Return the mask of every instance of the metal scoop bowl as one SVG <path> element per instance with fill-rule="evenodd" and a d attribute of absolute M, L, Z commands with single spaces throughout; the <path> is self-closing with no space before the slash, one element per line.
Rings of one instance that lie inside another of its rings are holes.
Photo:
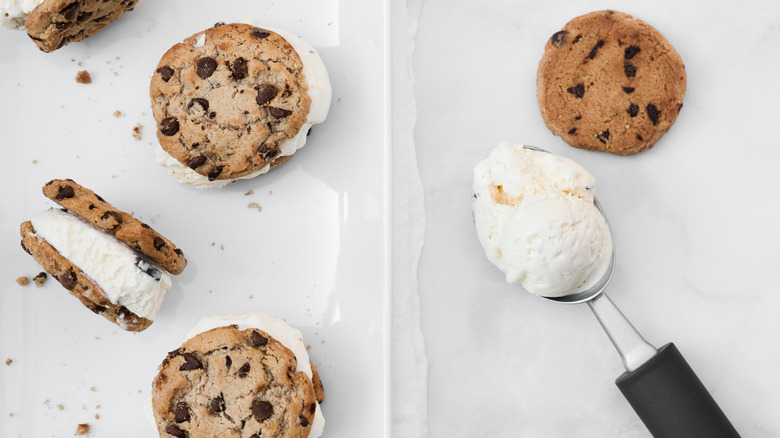
<path fill-rule="evenodd" d="M 657 349 L 645 340 L 607 295 L 605 291 L 613 275 L 616 256 L 614 239 L 612 239 L 612 253 L 608 268 L 597 284 L 586 290 L 560 297 L 541 297 L 551 301 L 570 304 L 587 303 L 620 355 L 626 371 L 615 381 L 618 387 L 654 437 L 717 438 L 731 438 L 740 436 L 673 343 L 669 343 Z M 595 205 L 604 218 L 611 233 L 608 220 L 600 203 L 594 198 Z M 532 146 L 523 147 L 542 152 L 548 151 Z"/>

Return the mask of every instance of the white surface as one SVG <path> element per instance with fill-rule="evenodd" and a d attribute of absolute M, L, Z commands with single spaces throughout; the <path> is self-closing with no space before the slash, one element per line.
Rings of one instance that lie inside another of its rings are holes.
<path fill-rule="evenodd" d="M 594 174 L 598 182 L 598 198 L 609 218 L 617 247 L 616 272 L 607 292 L 645 337 L 658 346 L 673 340 L 744 438 L 780 437 L 780 381 L 776 375 L 780 360 L 780 251 L 780 197 L 776 191 L 780 159 L 777 135 L 780 93 L 772 80 L 780 68 L 780 2 L 628 1 L 618 3 L 591 0 L 557 2 L 498 0 L 492 2 L 432 0 L 422 2 L 414 63 L 418 121 L 415 140 L 426 202 L 427 226 L 419 274 L 423 326 L 429 362 L 429 428 L 431 437 L 646 437 L 650 436 L 613 383 L 622 371 L 620 359 L 587 307 L 551 303 L 510 286 L 483 255 L 470 216 L 471 169 L 502 139 L 531 144 L 574 159 Z M 685 63 L 688 79 L 686 102 L 676 123 L 654 148 L 635 156 L 621 157 L 573 149 L 546 130 L 536 102 L 535 73 L 547 39 L 573 17 L 609 6 L 633 14 L 659 29 L 675 47 Z"/>
<path fill-rule="evenodd" d="M 612 242 L 609 229 L 604 217 L 594 204 L 596 182 L 594 177 L 579 164 L 568 158 L 543 151 L 534 150 L 504 140 L 474 167 L 473 209 L 476 232 L 488 259 L 504 272 L 508 283 L 520 285 L 529 292 L 548 297 L 559 297 L 590 289 L 604 276 L 611 260 Z"/>
<path fill-rule="evenodd" d="M 3 191 L 0 213 L 0 359 L 0 437 L 72 436 L 78 423 L 90 422 L 94 436 L 150 436 L 142 408 L 158 365 L 198 318 L 217 313 L 238 314 L 257 309 L 282 318 L 302 331 L 327 392 L 322 409 L 329 422 L 323 437 L 382 436 L 386 428 L 388 358 L 387 325 L 388 246 L 387 149 L 385 145 L 385 16 L 382 3 L 353 0 L 295 0 L 250 6 L 246 1 L 145 1 L 97 35 L 47 55 L 39 51 L 23 32 L 1 31 L 0 140 L 7 169 L 0 174 Z M 286 164 L 264 176 L 215 191 L 202 191 L 176 183 L 154 160 L 155 133 L 148 95 L 149 79 L 161 55 L 176 42 L 218 21 L 242 21 L 250 18 L 298 33 L 319 51 L 331 74 L 334 98 L 327 122 L 314 128 L 306 146 Z M 14 280 L 21 275 L 32 277 L 42 269 L 19 246 L 18 224 L 51 204 L 41 193 L 41 185 L 55 177 L 71 177 L 162 232 L 184 250 L 190 265 L 175 280 L 153 325 L 142 333 L 131 335 L 90 312 L 51 278 L 42 288 L 18 286 Z M 93 84 L 76 84 L 76 71 L 89 70 Z M 132 127 L 141 122 L 143 141 L 132 139 Z M 262 205 L 262 211 L 247 207 L 252 201 Z"/>
<path fill-rule="evenodd" d="M 139 254 L 112 235 L 107 233 L 73 213 L 56 208 L 51 208 L 33 215 L 30 220 L 36 235 L 50 245 L 60 254 L 78 268 L 101 289 L 106 298 L 114 305 L 124 306 L 131 312 L 143 318 L 153 320 L 163 301 L 165 294 L 172 286 L 170 275 L 162 268 L 151 260 L 139 258 Z M 99 296 L 101 293 L 90 287 L 90 293 Z M 139 259 L 144 262 L 139 266 Z M 119 311 L 120 316 L 125 312 Z M 155 277 L 148 273 L 153 272 Z"/>

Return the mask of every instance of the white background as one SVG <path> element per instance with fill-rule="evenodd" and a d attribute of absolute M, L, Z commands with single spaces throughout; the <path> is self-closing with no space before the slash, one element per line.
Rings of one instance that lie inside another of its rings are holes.
<path fill-rule="evenodd" d="M 4 169 L 0 174 L 0 332 L 0 437 L 72 436 L 78 423 L 90 422 L 94 436 L 153 436 L 142 410 L 157 367 L 168 351 L 177 348 L 188 328 L 201 316 L 262 310 L 301 329 L 325 385 L 326 437 L 380 436 L 385 429 L 386 391 L 385 295 L 387 284 L 387 166 L 385 140 L 385 103 L 384 12 L 381 2 L 291 0 L 283 2 L 145 0 L 98 35 L 45 55 L 21 32 L 0 29 L 0 138 Z M 308 142 L 288 163 L 265 176 L 205 192 L 178 184 L 154 162 L 155 128 L 148 97 L 148 82 L 160 57 L 171 45 L 220 21 L 231 22 L 248 20 L 297 33 L 318 49 L 330 73 L 334 96 L 327 122 L 314 127 Z M 138 334 L 127 333 L 86 309 L 51 278 L 42 288 L 17 286 L 16 277 L 36 275 L 41 269 L 19 246 L 18 224 L 52 205 L 41 193 L 41 186 L 52 178 L 72 178 L 162 232 L 184 250 L 190 265 L 177 277 L 152 327 Z M 76 84 L 76 72 L 87 69 L 93 78 L 90 85 Z M 132 127 L 142 123 L 142 141 L 133 140 Z M 251 201 L 262 205 L 262 212 L 247 207 Z"/>
<path fill-rule="evenodd" d="M 617 250 L 617 267 L 608 293 L 649 341 L 659 346 L 673 340 L 743 436 L 763 438 L 780 436 L 780 270 L 780 197 L 777 184 L 780 164 L 778 72 L 780 68 L 780 4 L 776 1 L 565 1 L 470 1 L 422 0 L 413 66 L 418 114 L 415 141 L 426 200 L 426 240 L 419 271 L 423 329 L 429 361 L 428 411 L 430 437 L 646 437 L 650 436 L 612 382 L 623 372 L 619 357 L 586 305 L 570 306 L 547 302 L 505 284 L 502 273 L 487 261 L 475 235 L 469 208 L 473 166 L 503 139 L 539 146 L 579 161 L 596 176 L 596 193 L 612 224 Z M 622 157 L 573 149 L 545 129 L 536 100 L 536 71 L 546 40 L 575 16 L 609 7 L 628 13 L 656 27 L 675 47 L 685 63 L 688 78 L 685 105 L 672 129 L 650 150 L 634 156 Z"/>

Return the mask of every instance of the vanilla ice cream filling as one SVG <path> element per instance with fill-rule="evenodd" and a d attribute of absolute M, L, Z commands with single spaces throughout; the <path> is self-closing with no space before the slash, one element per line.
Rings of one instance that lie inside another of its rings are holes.
<path fill-rule="evenodd" d="M 24 27 L 27 17 L 40 4 L 45 0 L 0 0 L 0 25 L 9 28 L 16 29 L 20 29 Z"/>
<path fill-rule="evenodd" d="M 101 288 L 110 302 L 116 305 L 123 306 L 140 317 L 153 320 L 161 305 L 165 294 L 171 287 L 171 278 L 161 267 L 134 251 L 114 237 L 73 214 L 59 209 L 49 209 L 34 216 L 31 221 L 37 235 L 44 239 L 64 257 L 80 269 Z"/>
<path fill-rule="evenodd" d="M 309 129 L 315 124 L 322 123 L 327 117 L 329 110 L 332 94 L 332 90 L 327 71 L 322 60 L 313 47 L 300 37 L 289 32 L 271 27 L 262 26 L 262 28 L 273 31 L 285 39 L 299 55 L 303 66 L 303 74 L 305 78 L 311 102 L 306 122 L 294 137 L 281 142 L 279 157 L 292 155 L 305 145 Z M 216 179 L 212 181 L 177 160 L 168 154 L 159 144 L 155 149 L 156 162 L 164 167 L 173 178 L 182 183 L 188 184 L 201 188 L 220 188 L 239 179 L 250 179 L 268 172 L 270 168 L 270 164 L 255 172 L 235 179 Z M 205 34 L 200 34 L 196 40 L 194 47 L 202 47 L 205 43 Z"/>
<path fill-rule="evenodd" d="M 297 361 L 297 372 L 304 372 L 313 382 L 313 375 L 309 356 L 300 331 L 290 326 L 285 322 L 279 319 L 271 317 L 258 311 L 237 316 L 229 315 L 218 315 L 201 318 L 186 334 L 185 341 L 199 334 L 215 328 L 233 325 L 237 325 L 239 330 L 244 330 L 253 328 L 264 331 L 294 353 Z M 308 438 L 317 438 L 321 436 L 324 430 L 325 421 L 319 403 L 317 403 L 315 415 Z"/>
<path fill-rule="evenodd" d="M 543 296 L 558 297 L 589 289 L 597 283 L 607 271 L 612 253 L 611 235 L 605 219 L 594 203 L 595 178 L 579 164 L 570 159 L 545 152 L 531 150 L 508 142 L 503 142 L 474 168 L 474 218 L 478 236 L 488 258 L 505 273 L 507 282 L 520 285 L 530 292 Z"/>

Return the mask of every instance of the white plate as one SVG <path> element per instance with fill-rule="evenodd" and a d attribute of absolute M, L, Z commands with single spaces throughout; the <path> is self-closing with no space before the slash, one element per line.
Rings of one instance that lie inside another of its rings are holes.
<path fill-rule="evenodd" d="M 389 436 L 388 340 L 389 249 L 389 164 L 386 36 L 386 3 L 355 0 L 289 0 L 277 2 L 165 0 L 142 0 L 135 8 L 99 34 L 47 55 L 39 51 L 23 32 L 0 29 L 0 149 L 2 153 L 0 224 L 0 430 L 0 437 L 72 436 L 79 423 L 90 423 L 94 436 L 153 436 L 143 411 L 156 368 L 168 352 L 178 347 L 186 330 L 200 317 L 218 313 L 237 314 L 257 309 L 284 319 L 302 331 L 325 384 L 325 437 Z M 148 97 L 148 81 L 161 55 L 173 44 L 219 21 L 234 22 L 248 20 L 298 33 L 317 48 L 328 68 L 333 88 L 333 101 L 327 122 L 314 128 L 307 144 L 288 163 L 265 176 L 234 184 L 220 190 L 203 191 L 177 184 L 154 160 L 155 130 Z M 35 276 L 41 269 L 19 246 L 18 224 L 52 205 L 41 193 L 41 186 L 52 178 L 73 178 L 162 232 L 184 250 L 190 265 L 175 281 L 153 326 L 139 334 L 128 333 L 90 312 L 51 278 L 42 288 L 16 285 L 17 276 Z M 93 81 L 89 86 L 75 83 L 76 72 L 87 69 Z M 142 141 L 133 140 L 132 129 L 142 123 Z M 262 206 L 262 212 L 247 206 L 252 201 Z"/>

